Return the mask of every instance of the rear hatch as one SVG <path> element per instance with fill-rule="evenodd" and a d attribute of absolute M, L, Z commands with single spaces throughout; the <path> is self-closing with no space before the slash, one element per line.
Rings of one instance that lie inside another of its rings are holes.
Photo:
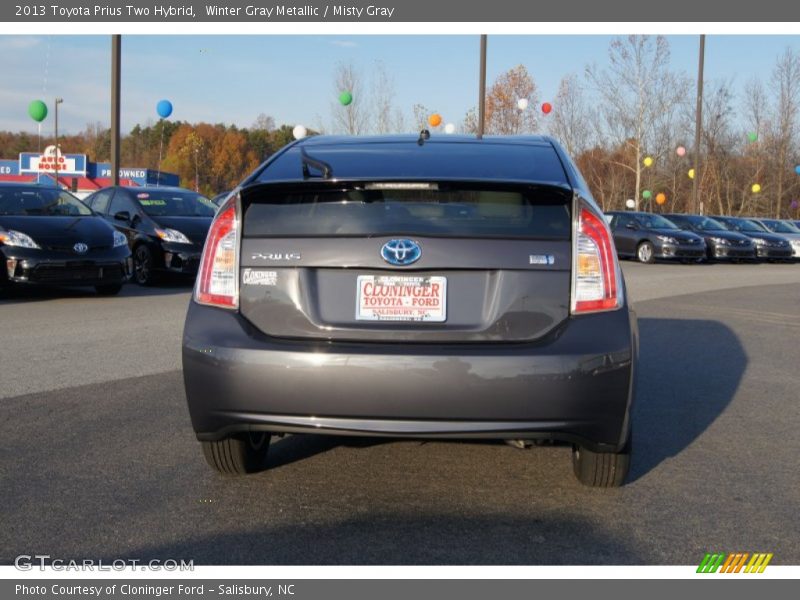
<path fill-rule="evenodd" d="M 540 339 L 568 317 L 570 308 L 572 192 L 568 185 L 458 181 L 313 180 L 296 183 L 268 183 L 249 185 L 242 190 L 242 241 L 240 259 L 240 311 L 262 333 L 281 338 L 381 342 L 519 342 Z"/>

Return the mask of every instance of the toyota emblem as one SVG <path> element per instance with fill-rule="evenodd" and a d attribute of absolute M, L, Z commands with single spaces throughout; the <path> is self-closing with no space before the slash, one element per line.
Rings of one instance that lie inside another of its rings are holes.
<path fill-rule="evenodd" d="M 409 265 L 417 261 L 421 256 L 421 249 L 418 243 L 408 239 L 394 239 L 385 243 L 381 250 L 381 256 L 387 262 L 394 265 L 402 266 Z"/>

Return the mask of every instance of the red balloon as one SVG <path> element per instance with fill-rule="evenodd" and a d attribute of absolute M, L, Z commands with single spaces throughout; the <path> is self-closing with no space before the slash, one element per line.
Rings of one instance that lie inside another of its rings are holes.
<path fill-rule="evenodd" d="M 545 114 L 549 114 L 552 110 L 552 106 L 550 103 L 546 102 L 544 103 L 543 103 L 541 108 L 543 113 Z"/>

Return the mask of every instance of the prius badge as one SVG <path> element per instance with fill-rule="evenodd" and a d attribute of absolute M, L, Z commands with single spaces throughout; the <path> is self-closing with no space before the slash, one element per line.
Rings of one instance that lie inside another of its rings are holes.
<path fill-rule="evenodd" d="M 421 256 L 421 249 L 419 244 L 409 239 L 392 239 L 385 243 L 381 249 L 381 255 L 384 260 L 390 264 L 398 266 L 405 266 L 415 263 Z"/>

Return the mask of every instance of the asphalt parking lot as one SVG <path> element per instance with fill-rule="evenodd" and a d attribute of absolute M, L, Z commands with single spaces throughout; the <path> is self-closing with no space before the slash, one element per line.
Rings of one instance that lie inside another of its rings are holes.
<path fill-rule="evenodd" d="M 774 552 L 773 564 L 800 563 L 800 487 L 797 475 L 800 434 L 800 265 L 646 265 L 622 263 L 641 329 L 641 359 L 634 422 L 634 455 L 630 483 L 617 490 L 583 488 L 572 476 L 568 447 L 551 446 L 520 450 L 495 442 L 430 442 L 290 436 L 273 441 L 270 472 L 241 479 L 223 479 L 206 467 L 190 427 L 180 373 L 180 332 L 190 292 L 188 285 L 147 289 L 127 285 L 120 298 L 99 298 L 90 293 L 41 291 L 0 301 L 0 484 L 3 498 L 0 563 L 9 564 L 17 554 L 48 554 L 57 559 L 180 558 L 211 564 L 697 564 L 707 550 Z"/>

